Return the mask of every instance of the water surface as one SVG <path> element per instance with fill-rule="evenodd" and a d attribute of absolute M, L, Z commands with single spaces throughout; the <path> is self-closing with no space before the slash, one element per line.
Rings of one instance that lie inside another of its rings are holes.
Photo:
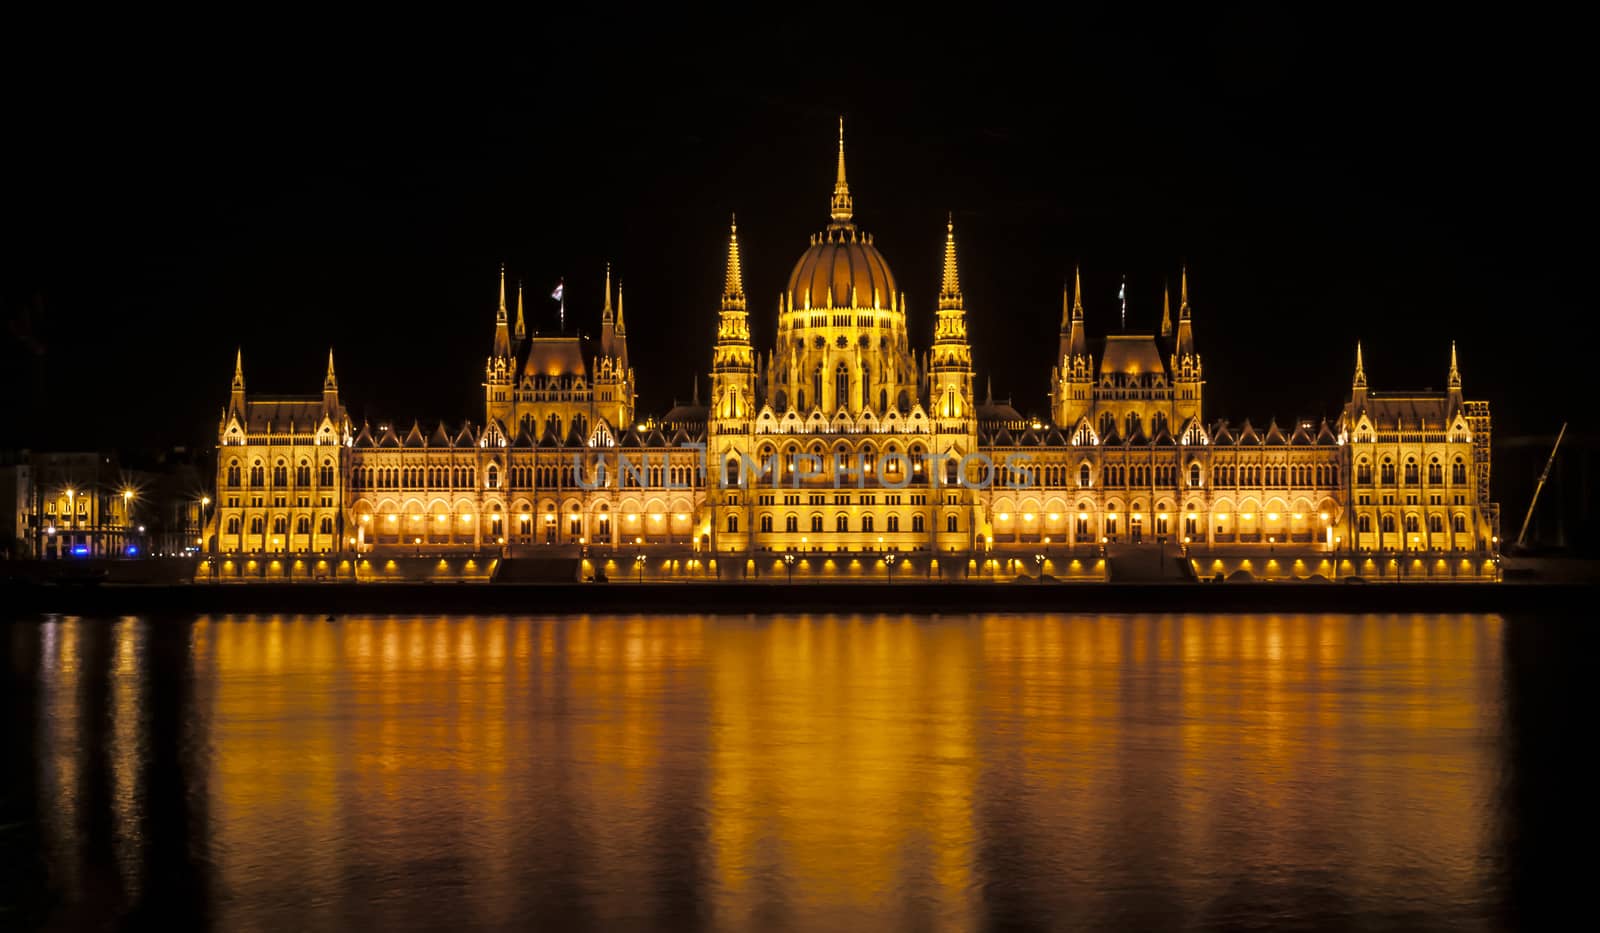
<path fill-rule="evenodd" d="M 0 927 L 74 929 L 159 922 L 224 930 L 763 929 L 1499 929 L 1532 923 L 1587 872 L 1559 854 L 1594 806 L 1576 795 L 1587 728 L 1570 720 L 1592 634 L 1581 622 L 1468 616 L 603 616 L 225 617 L 17 620 L 8 626 Z"/>

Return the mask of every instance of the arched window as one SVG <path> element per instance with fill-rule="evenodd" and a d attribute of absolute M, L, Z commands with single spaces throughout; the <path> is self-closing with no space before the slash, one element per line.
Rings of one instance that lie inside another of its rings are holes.
<path fill-rule="evenodd" d="M 840 514 L 836 516 L 836 531 L 841 533 L 848 532 L 848 516 L 844 514 Z"/>
<path fill-rule="evenodd" d="M 1419 531 L 1419 523 L 1418 516 L 1414 514 L 1407 514 L 1405 517 L 1405 529 L 1407 533 L 1415 533 Z"/>
<path fill-rule="evenodd" d="M 785 517 L 785 532 L 794 533 L 798 531 L 798 517 L 792 514 Z"/>
<path fill-rule="evenodd" d="M 823 530 L 823 516 L 819 514 L 813 514 L 810 519 L 810 529 L 812 533 L 821 533 Z"/>
<path fill-rule="evenodd" d="M 1357 476 L 1356 481 L 1360 484 L 1371 484 L 1373 475 L 1371 465 L 1364 457 L 1357 464 Z"/>
<path fill-rule="evenodd" d="M 1115 416 L 1110 412 L 1103 412 L 1100 418 L 1099 434 L 1102 439 L 1115 432 Z"/>
<path fill-rule="evenodd" d="M 1393 516 L 1387 514 L 1382 516 L 1381 523 L 1381 528 L 1384 533 L 1395 533 L 1395 524 Z"/>
<path fill-rule="evenodd" d="M 1393 484 L 1396 480 L 1396 470 L 1393 461 L 1386 457 L 1382 462 L 1380 471 L 1381 477 L 1381 482 L 1385 484 Z"/>
<path fill-rule="evenodd" d="M 250 469 L 250 485 L 258 487 L 265 485 L 265 473 L 263 463 L 259 460 L 255 460 Z"/>
<path fill-rule="evenodd" d="M 760 530 L 764 533 L 770 533 L 773 527 L 772 516 L 768 514 L 763 514 L 760 518 Z"/>
<path fill-rule="evenodd" d="M 499 473 L 496 465 L 490 464 L 486 469 L 486 487 L 491 489 L 498 488 L 499 484 Z"/>
<path fill-rule="evenodd" d="M 1189 476 L 1189 485 L 1192 487 L 1198 487 L 1202 485 L 1202 472 L 1199 463 L 1195 463 L 1190 465 Z"/>
<path fill-rule="evenodd" d="M 240 519 L 236 516 L 232 516 L 227 520 L 226 527 L 226 533 L 232 535 L 237 535 L 240 530 Z"/>
<path fill-rule="evenodd" d="M 262 534 L 264 526 L 262 516 L 254 516 L 250 522 L 250 532 L 257 535 Z"/>
<path fill-rule="evenodd" d="M 738 533 L 738 515 L 735 513 L 728 513 L 726 521 L 726 525 L 728 533 Z"/>
<path fill-rule="evenodd" d="M 319 485 L 326 486 L 332 486 L 334 483 L 334 465 L 332 459 L 325 459 L 322 464 L 319 470 L 318 481 Z"/>
<path fill-rule="evenodd" d="M 1431 458 L 1428 467 L 1428 482 L 1431 484 L 1442 484 L 1444 480 L 1443 467 L 1437 458 Z"/>
<path fill-rule="evenodd" d="M 296 469 L 295 482 L 297 486 L 306 487 L 311 486 L 311 468 L 308 460 L 301 460 Z"/>
<path fill-rule="evenodd" d="M 226 483 L 228 487 L 233 488 L 239 487 L 241 482 L 241 468 L 238 460 L 230 460 L 226 473 L 227 478 Z"/>
<path fill-rule="evenodd" d="M 1465 483 L 1467 479 L 1466 466 L 1462 458 L 1457 456 L 1452 464 L 1452 482 L 1459 484 Z"/>
<path fill-rule="evenodd" d="M 288 467 L 286 461 L 279 459 L 273 467 L 273 485 L 277 487 L 284 487 L 288 485 Z"/>
<path fill-rule="evenodd" d="M 1414 458 L 1407 458 L 1405 464 L 1404 475 L 1406 484 L 1417 484 L 1419 481 L 1419 468 L 1417 463 Z"/>
<path fill-rule="evenodd" d="M 871 515 L 864 515 L 861 520 L 861 531 L 870 533 L 874 531 L 874 517 Z"/>
<path fill-rule="evenodd" d="M 295 530 L 297 534 L 309 534 L 310 530 L 310 520 L 309 516 L 302 515 L 296 518 L 296 528 Z"/>
<path fill-rule="evenodd" d="M 900 523 L 898 515 L 891 514 L 887 518 L 887 531 L 892 533 L 900 531 Z"/>
<path fill-rule="evenodd" d="M 727 460 L 725 470 L 726 484 L 731 487 L 735 487 L 740 485 L 740 465 L 738 459 L 735 458 Z"/>
<path fill-rule="evenodd" d="M 920 514 L 914 514 L 912 517 L 912 531 L 915 533 L 923 533 L 925 530 L 924 516 Z"/>
<path fill-rule="evenodd" d="M 1429 529 L 1430 533 L 1442 533 L 1444 530 L 1443 516 L 1436 514 L 1429 515 Z"/>
<path fill-rule="evenodd" d="M 835 410 L 849 406 L 850 398 L 850 385 L 848 365 L 842 362 L 838 366 L 835 373 L 835 399 L 834 404 Z"/>
<path fill-rule="evenodd" d="M 287 518 L 284 516 L 275 516 L 272 522 L 272 529 L 274 534 L 281 535 L 287 533 Z"/>
<path fill-rule="evenodd" d="M 1091 486 L 1092 477 L 1090 465 L 1087 462 L 1080 465 L 1078 484 L 1081 487 L 1087 487 Z"/>
<path fill-rule="evenodd" d="M 1126 414 L 1125 423 L 1125 437 L 1133 437 L 1138 434 L 1141 426 L 1141 420 L 1139 415 L 1135 412 L 1130 412 Z"/>
<path fill-rule="evenodd" d="M 1366 534 L 1371 532 L 1371 515 L 1363 514 L 1358 517 L 1358 529 L 1360 533 Z"/>
<path fill-rule="evenodd" d="M 959 531 L 959 519 L 957 515 L 952 513 L 947 516 L 947 533 L 955 533 Z"/>
<path fill-rule="evenodd" d="M 1457 533 L 1465 533 L 1467 529 L 1466 515 L 1458 513 L 1453 516 L 1453 530 Z"/>

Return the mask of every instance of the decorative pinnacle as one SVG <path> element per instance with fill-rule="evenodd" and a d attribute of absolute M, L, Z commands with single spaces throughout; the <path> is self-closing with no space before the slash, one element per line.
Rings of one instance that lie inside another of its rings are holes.
<path fill-rule="evenodd" d="M 1450 367 L 1448 377 L 1448 387 L 1460 389 L 1461 379 L 1457 363 L 1456 343 L 1452 339 L 1451 346 L 1451 356 Z"/>
<path fill-rule="evenodd" d="M 605 278 L 604 301 L 602 313 L 604 319 L 610 319 L 612 315 L 611 292 L 611 273 L 609 261 L 606 265 Z"/>
<path fill-rule="evenodd" d="M 515 325 L 515 336 L 520 340 L 526 336 L 526 331 L 524 315 L 523 294 L 523 282 L 519 279 L 517 286 L 517 311 Z"/>
<path fill-rule="evenodd" d="M 730 235 L 723 301 L 725 307 L 743 308 L 745 299 L 742 282 L 742 269 L 737 237 L 736 215 L 730 215 Z"/>
<path fill-rule="evenodd" d="M 1190 310 L 1187 292 L 1187 268 L 1185 263 L 1181 268 L 1180 305 L 1180 310 L 1179 314 L 1180 320 L 1186 320 L 1190 318 Z"/>
<path fill-rule="evenodd" d="M 1172 330 L 1172 323 L 1170 313 L 1170 295 L 1168 286 L 1164 282 L 1163 293 L 1163 312 L 1161 322 L 1161 328 L 1160 332 L 1162 337 L 1170 337 Z"/>
<path fill-rule="evenodd" d="M 836 182 L 831 202 L 831 216 L 834 226 L 844 227 L 850 224 L 853 216 L 853 201 L 850 194 L 846 178 L 844 143 L 844 127 L 842 114 L 839 118 L 839 131 Z"/>
<path fill-rule="evenodd" d="M 233 385 L 239 388 L 243 388 L 244 384 L 244 378 L 242 370 L 242 347 L 236 349 L 236 363 L 235 372 L 233 378 Z"/>
<path fill-rule="evenodd" d="M 957 261 L 953 233 L 953 212 L 947 215 L 947 237 L 945 247 L 943 276 L 940 303 L 940 308 L 958 308 L 961 302 Z"/>
<path fill-rule="evenodd" d="M 330 347 L 328 355 L 328 361 L 326 377 L 326 382 L 333 384 L 336 380 L 334 362 L 333 349 Z"/>
<path fill-rule="evenodd" d="M 501 263 L 500 270 L 499 297 L 498 301 L 497 322 L 505 323 L 507 310 L 505 294 L 505 264 Z"/>
<path fill-rule="evenodd" d="M 1354 380 L 1354 386 L 1357 388 L 1366 388 L 1367 382 L 1364 370 L 1364 364 L 1361 344 L 1358 340 L 1356 359 L 1356 366 Z"/>
<path fill-rule="evenodd" d="M 1079 266 L 1075 265 L 1074 270 L 1072 317 L 1075 320 L 1082 320 L 1083 316 L 1083 308 L 1081 302 L 1082 293 L 1081 280 L 1081 271 Z"/>

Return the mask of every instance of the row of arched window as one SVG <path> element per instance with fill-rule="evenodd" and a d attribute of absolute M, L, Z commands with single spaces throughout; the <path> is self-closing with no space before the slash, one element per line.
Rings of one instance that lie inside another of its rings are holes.
<path fill-rule="evenodd" d="M 290 485 L 291 468 L 287 460 L 280 458 L 271 466 L 271 486 L 284 489 Z M 231 459 L 226 466 L 224 481 L 227 488 L 241 488 L 245 476 L 245 469 L 238 459 Z M 300 487 L 312 487 L 313 468 L 309 459 L 301 459 L 293 469 L 294 485 Z M 248 469 L 249 487 L 267 487 L 267 466 L 260 458 L 252 461 Z M 329 487 L 334 486 L 336 473 L 334 462 L 330 459 L 325 459 L 316 470 L 316 482 L 318 486 Z"/>
<path fill-rule="evenodd" d="M 848 533 L 852 531 L 850 517 L 847 513 L 835 514 L 833 531 L 837 533 Z M 875 515 L 861 515 L 856 530 L 863 533 L 872 533 L 876 531 Z M 812 513 L 809 518 L 809 532 L 817 534 L 824 533 L 825 519 L 821 513 Z M 885 533 L 896 533 L 902 531 L 901 516 L 892 514 L 885 518 Z M 784 532 L 799 533 L 800 516 L 793 514 L 784 515 Z M 925 533 L 925 517 L 921 514 L 912 514 L 909 530 L 913 533 Z M 774 515 L 764 514 L 759 517 L 759 528 L 762 533 L 772 533 L 774 529 Z M 955 513 L 946 516 L 946 531 L 952 533 L 959 532 L 959 518 Z M 739 516 L 731 512 L 727 517 L 727 532 L 736 534 L 739 529 Z"/>
<path fill-rule="evenodd" d="M 1406 485 L 1415 485 L 1420 482 L 1421 470 L 1415 457 L 1407 456 L 1400 472 Z M 1385 456 L 1378 465 L 1378 473 L 1381 483 L 1392 485 L 1397 483 L 1397 466 L 1392 458 Z M 1436 456 L 1430 458 L 1427 464 L 1427 483 L 1435 485 L 1443 485 L 1445 475 L 1444 465 Z M 1454 484 L 1466 484 L 1468 475 L 1467 465 L 1464 458 L 1457 455 L 1450 465 L 1450 482 Z M 1361 457 L 1356 463 L 1356 483 L 1370 485 L 1373 481 L 1373 466 L 1366 457 Z"/>
<path fill-rule="evenodd" d="M 279 515 L 271 519 L 271 533 L 277 535 L 288 534 L 289 523 L 288 517 Z M 250 518 L 248 525 L 250 534 L 258 535 L 266 533 L 266 522 L 263 516 L 256 515 Z M 303 535 L 311 533 L 311 520 L 309 516 L 302 515 L 295 518 L 294 533 Z M 238 535 L 241 531 L 242 524 L 239 516 L 230 516 L 225 523 L 225 534 Z M 333 517 L 324 515 L 318 522 L 318 534 L 333 534 Z"/>
<path fill-rule="evenodd" d="M 1416 513 L 1408 513 L 1403 518 L 1404 533 L 1420 533 L 1421 520 Z M 1380 515 L 1378 526 L 1383 533 L 1397 533 L 1396 515 L 1391 514 Z M 1434 513 L 1426 517 L 1429 533 L 1444 533 L 1444 516 Z M 1369 514 L 1360 514 L 1357 519 L 1358 532 L 1365 534 L 1373 533 L 1373 516 Z M 1459 534 L 1467 532 L 1467 517 L 1461 513 L 1455 513 L 1451 518 L 1452 531 Z"/>

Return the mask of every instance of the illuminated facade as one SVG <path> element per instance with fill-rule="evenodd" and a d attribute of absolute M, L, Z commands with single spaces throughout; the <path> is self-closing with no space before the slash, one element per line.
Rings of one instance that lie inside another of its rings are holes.
<path fill-rule="evenodd" d="M 1158 333 L 1088 337 L 1078 282 L 1065 290 L 1049 411 L 1033 418 L 976 393 L 953 226 L 947 222 L 931 346 L 914 349 L 907 300 L 870 235 L 855 225 L 841 130 L 828 224 L 797 261 L 777 304 L 775 344 L 758 350 L 751 341 L 737 224 L 729 232 L 708 403 L 678 406 L 659 418 L 638 413 L 619 286 L 613 308 L 609 268 L 599 338 L 527 332 L 519 287 L 514 325 L 508 318 L 504 269 L 485 379 L 485 421 L 437 427 L 353 424 L 339 398 L 331 354 L 321 397 L 248 399 L 238 361 L 229 406 L 221 421 L 213 547 L 220 552 L 476 553 L 613 555 L 682 554 L 741 568 L 855 554 L 892 566 L 897 558 L 940 573 L 998 553 L 1075 555 L 1161 543 L 1227 551 L 1279 547 L 1350 554 L 1389 551 L 1486 552 L 1499 532 L 1489 496 L 1488 404 L 1464 400 L 1452 346 L 1448 392 L 1394 395 L 1369 392 L 1358 346 L 1351 398 L 1338 418 L 1261 426 L 1204 420 L 1204 372 L 1184 273 L 1175 323 L 1168 303 Z"/>

